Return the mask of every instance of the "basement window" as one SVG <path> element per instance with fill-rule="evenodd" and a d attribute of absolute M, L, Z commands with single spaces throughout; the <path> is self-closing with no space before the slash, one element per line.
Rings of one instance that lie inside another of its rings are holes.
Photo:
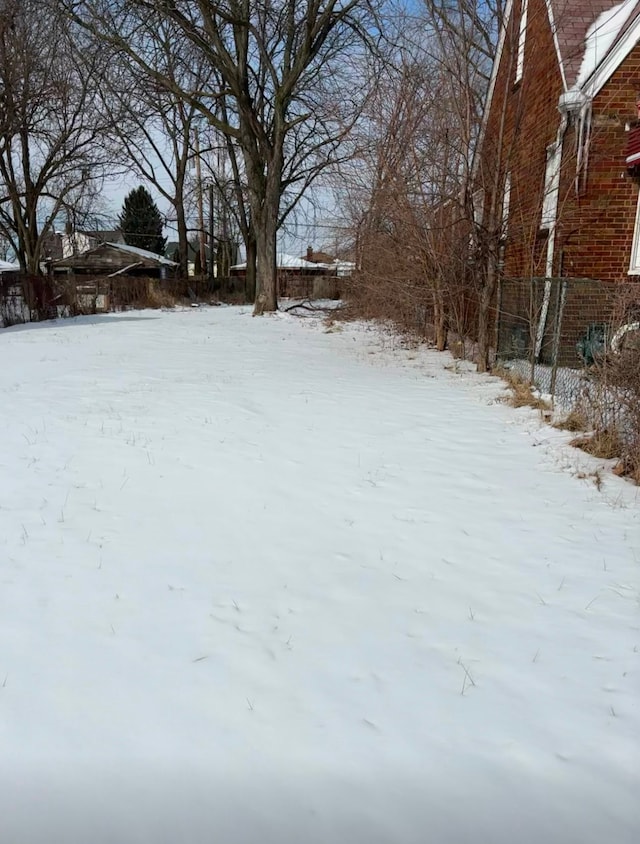
<path fill-rule="evenodd" d="M 523 76 L 526 36 L 528 12 L 528 0 L 521 0 L 521 13 L 518 40 L 516 63 L 515 84 L 519 83 Z"/>

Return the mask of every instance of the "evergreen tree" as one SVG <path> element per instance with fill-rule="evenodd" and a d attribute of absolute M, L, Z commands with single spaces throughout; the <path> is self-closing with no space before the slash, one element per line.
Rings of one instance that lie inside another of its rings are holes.
<path fill-rule="evenodd" d="M 119 225 L 127 244 L 159 254 L 164 254 L 167 239 L 162 235 L 163 225 L 163 219 L 151 195 L 143 185 L 131 191 L 125 198 L 122 211 L 119 217 Z"/>

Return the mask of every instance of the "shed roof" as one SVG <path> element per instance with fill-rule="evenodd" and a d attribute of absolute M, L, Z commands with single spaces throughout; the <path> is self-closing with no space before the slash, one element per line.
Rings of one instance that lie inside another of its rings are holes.
<path fill-rule="evenodd" d="M 160 254 L 156 253 L 126 244 L 120 243 L 108 242 L 95 248 L 98 249 L 105 245 L 119 250 L 127 254 L 144 259 L 146 261 L 153 261 L 165 266 L 178 267 L 177 263 Z"/>
<path fill-rule="evenodd" d="M 278 253 L 277 258 L 277 269 L 318 269 L 318 264 L 291 255 L 286 253 Z M 246 262 L 244 262 L 231 267 L 232 270 L 240 270 L 246 268 Z"/>
<path fill-rule="evenodd" d="M 126 244 L 106 242 L 70 257 L 54 261 L 53 266 L 59 268 L 85 266 L 90 265 L 93 258 L 98 262 L 102 256 L 102 262 L 109 261 L 109 249 L 121 253 L 124 261 L 135 262 L 141 266 L 150 267 L 164 266 L 174 268 L 178 266 L 176 262 L 156 253 Z"/>
<path fill-rule="evenodd" d="M 18 263 L 14 263 L 3 260 L 0 260 L 0 273 L 9 272 L 20 272 L 20 266 Z"/>

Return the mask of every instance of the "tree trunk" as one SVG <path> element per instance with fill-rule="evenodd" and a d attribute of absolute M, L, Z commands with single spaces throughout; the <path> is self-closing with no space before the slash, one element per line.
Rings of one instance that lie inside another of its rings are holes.
<path fill-rule="evenodd" d="M 37 231 L 31 226 L 35 226 L 35 214 L 34 219 L 27 232 L 24 241 L 25 261 L 27 273 L 36 276 L 41 275 L 40 264 L 40 249 L 38 243 Z"/>
<path fill-rule="evenodd" d="M 179 268 L 180 274 L 185 280 L 188 276 L 188 265 L 189 253 L 188 232 L 184 204 L 179 197 L 178 192 L 176 192 L 176 199 L 175 206 L 178 243 L 179 261 Z M 173 258 L 173 256 L 168 257 Z"/>
<path fill-rule="evenodd" d="M 434 308 L 435 336 L 436 349 L 443 352 L 447 347 L 447 323 L 442 291 L 437 287 L 433 294 Z"/>
<path fill-rule="evenodd" d="M 277 296 L 277 236 L 282 190 L 282 179 L 284 144 L 283 115 L 276 112 L 274 134 L 269 159 L 265 161 L 255 139 L 250 121 L 245 124 L 243 133 L 246 138 L 246 147 L 243 151 L 248 189 L 250 198 L 251 222 L 255 238 L 256 254 L 256 293 L 253 314 L 257 316 L 276 311 L 278 307 Z M 277 103 L 276 111 L 283 109 L 282 103 Z"/>
<path fill-rule="evenodd" d="M 488 372 L 490 367 L 490 310 L 493 303 L 497 282 L 497 275 L 492 265 L 487 268 L 487 275 L 484 286 L 481 291 L 478 318 L 478 344 L 477 371 L 481 373 Z"/>
<path fill-rule="evenodd" d="M 257 227 L 256 234 L 256 293 L 254 309 L 254 316 L 259 316 L 269 312 L 277 311 L 277 283 L 276 252 L 277 210 L 272 214 L 265 214 L 266 219 Z"/>

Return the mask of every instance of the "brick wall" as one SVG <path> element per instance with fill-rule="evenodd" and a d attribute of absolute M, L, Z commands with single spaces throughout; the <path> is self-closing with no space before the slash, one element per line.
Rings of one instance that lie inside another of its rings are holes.
<path fill-rule="evenodd" d="M 555 140 L 560 118 L 557 106 L 562 87 L 562 80 L 544 0 L 529 0 L 523 78 L 515 84 L 515 67 L 520 15 L 520 0 L 515 1 L 493 94 L 482 151 L 479 181 L 486 189 L 485 212 L 490 220 L 492 201 L 495 197 L 496 217 L 500 217 L 505 172 L 511 172 L 511 195 L 507 242 L 504 259 L 504 273 L 508 276 L 544 275 L 546 237 L 541 238 L 538 231 L 543 198 L 547 146 Z M 500 130 L 504 119 L 504 131 Z"/>
<path fill-rule="evenodd" d="M 515 57 L 520 15 L 520 0 L 516 0 L 497 78 L 482 150 L 479 181 L 485 188 L 485 213 L 490 213 L 493 196 L 497 216 L 506 172 L 511 171 L 511 194 L 509 224 L 504 254 L 504 276 L 509 277 L 531 277 L 546 275 L 547 233 L 540 230 L 547 148 L 555 139 L 560 123 L 558 101 L 563 89 L 560 71 L 544 0 L 529 0 L 528 21 L 523 79 L 515 85 Z M 627 175 L 625 167 L 626 123 L 636 115 L 635 104 L 640 87 L 640 48 L 639 44 L 593 101 L 586 179 L 576 179 L 577 125 L 569 125 L 565 135 L 553 269 L 554 275 L 618 282 L 627 280 L 638 196 L 638 183 Z M 504 114 L 504 130 L 500 132 Z"/>
<path fill-rule="evenodd" d="M 635 103 L 640 86 L 640 45 L 636 47 L 593 101 L 588 168 L 585 181 L 576 192 L 574 161 L 568 160 L 564 171 L 563 188 L 564 204 L 560 207 L 558 230 L 558 249 L 562 259 L 562 275 L 587 276 L 617 282 L 629 280 L 628 274 L 638 197 L 638 183 L 627 174 L 625 164 L 625 149 L 627 138 L 625 124 L 636 116 Z M 567 133 L 566 150 L 570 153 L 575 141 L 575 128 Z"/>

